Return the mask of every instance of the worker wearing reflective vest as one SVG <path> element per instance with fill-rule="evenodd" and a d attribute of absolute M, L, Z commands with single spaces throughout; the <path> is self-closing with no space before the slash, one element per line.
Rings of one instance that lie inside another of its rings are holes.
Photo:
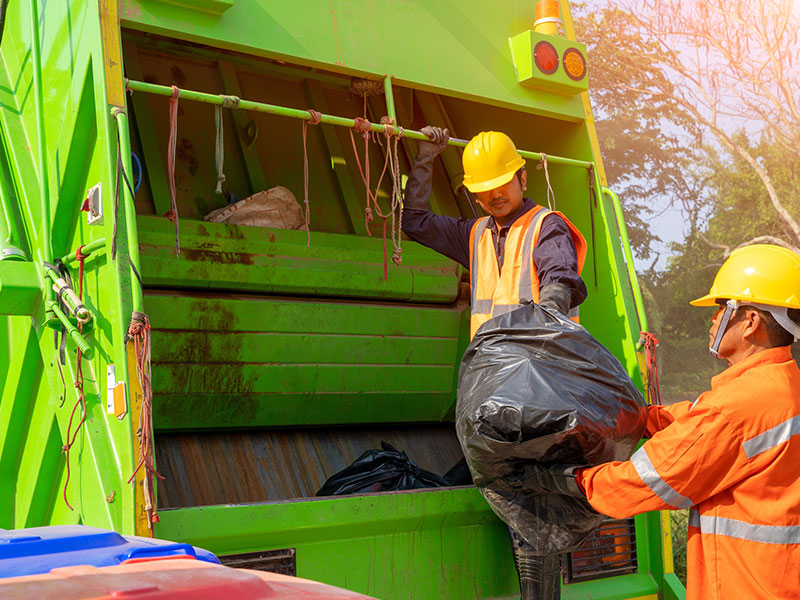
<path fill-rule="evenodd" d="M 729 368 L 711 379 L 711 389 L 692 402 L 648 407 L 646 434 L 651 438 L 627 462 L 615 462 L 587 468 L 533 465 L 543 489 L 577 496 L 584 495 L 596 510 L 613 518 L 624 518 L 650 510 L 690 509 L 687 549 L 687 598 L 718 599 L 800 598 L 800 371 L 790 352 L 790 344 L 800 338 L 800 256 L 785 248 L 769 245 L 751 245 L 734 251 L 722 266 L 708 294 L 692 302 L 696 306 L 719 306 L 712 319 L 709 345 L 712 353 L 728 362 Z"/>
<path fill-rule="evenodd" d="M 532 301 L 565 314 L 576 313 L 577 306 L 586 298 L 586 287 L 579 275 L 585 261 L 587 245 L 583 237 L 562 213 L 548 210 L 524 197 L 527 181 L 525 162 L 508 136 L 498 132 L 481 132 L 469 142 L 463 153 L 464 186 L 474 194 L 479 204 L 491 216 L 472 219 L 459 219 L 433 213 L 430 204 L 434 158 L 445 148 L 449 135 L 446 129 L 428 127 L 421 129 L 433 142 L 420 142 L 417 158 L 408 178 L 404 198 L 403 231 L 411 238 L 459 262 L 471 272 L 471 337 L 487 320 Z"/>
<path fill-rule="evenodd" d="M 587 297 L 586 287 L 580 276 L 587 250 L 585 239 L 564 215 L 538 205 L 524 197 L 527 181 L 525 162 L 508 136 L 498 132 L 481 132 L 468 143 L 463 154 L 464 186 L 474 194 L 479 204 L 491 216 L 472 219 L 459 219 L 432 213 L 430 202 L 434 159 L 445 147 L 449 136 L 448 131 L 433 127 L 421 129 L 433 142 L 420 142 L 418 154 L 408 178 L 404 197 L 403 230 L 409 237 L 451 258 L 470 270 L 471 292 L 471 337 L 491 318 L 531 302 L 576 318 L 577 307 Z M 560 583 L 559 556 L 538 557 L 526 542 L 509 528 L 515 560 L 519 576 L 522 600 L 556 596 Z"/>

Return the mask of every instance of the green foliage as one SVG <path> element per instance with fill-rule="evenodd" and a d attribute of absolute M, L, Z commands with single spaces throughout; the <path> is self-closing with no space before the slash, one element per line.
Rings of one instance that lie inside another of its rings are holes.
<path fill-rule="evenodd" d="M 633 249 L 640 258 L 651 259 L 653 243 L 661 240 L 646 221 L 662 207 L 666 206 L 685 189 L 688 169 L 694 159 L 692 145 L 697 136 L 694 124 L 670 99 L 672 84 L 660 66 L 657 46 L 634 34 L 630 15 L 613 9 L 589 13 L 585 5 L 574 7 L 577 37 L 589 44 L 589 63 L 590 93 L 595 111 L 598 136 L 609 185 L 618 192 L 622 201 Z"/>
<path fill-rule="evenodd" d="M 670 512 L 670 525 L 672 537 L 674 569 L 676 575 L 683 585 L 686 586 L 686 579 L 687 559 L 686 552 L 689 514 L 689 509 L 686 510 Z"/>

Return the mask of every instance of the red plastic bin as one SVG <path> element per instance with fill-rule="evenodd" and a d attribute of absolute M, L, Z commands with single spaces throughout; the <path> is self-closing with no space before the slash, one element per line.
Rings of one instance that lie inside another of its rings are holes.
<path fill-rule="evenodd" d="M 134 561 L 109 567 L 76 566 L 53 569 L 51 573 L 0 579 L 0 598 L 26 600 L 35 599 L 70 600 L 99 599 L 164 600 L 215 600 L 219 599 L 248 600 L 275 599 L 316 600 L 328 599 L 343 600 L 375 600 L 367 596 L 325 584 L 294 577 L 265 572 L 232 568 L 194 560 L 171 557 L 167 560 Z"/>

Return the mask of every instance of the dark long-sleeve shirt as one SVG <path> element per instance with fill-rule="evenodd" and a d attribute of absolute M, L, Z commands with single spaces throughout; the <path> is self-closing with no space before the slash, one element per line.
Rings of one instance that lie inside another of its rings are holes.
<path fill-rule="evenodd" d="M 432 187 L 433 164 L 441 148 L 429 142 L 420 142 L 415 162 L 409 174 L 404 194 L 403 231 L 412 239 L 454 260 L 469 270 L 469 238 L 471 229 L 477 219 L 455 218 L 436 214 L 431 210 L 429 199 Z M 541 288 L 550 283 L 560 283 L 570 290 L 570 308 L 574 308 L 583 302 L 587 296 L 586 286 L 578 274 L 577 253 L 568 226 L 558 215 L 548 215 L 543 219 L 539 239 L 532 253 Z M 503 267 L 505 243 L 510 225 L 537 205 L 526 197 L 519 210 L 505 227 L 498 228 L 493 217 L 489 217 L 488 227 L 492 232 L 499 270 Z"/>
<path fill-rule="evenodd" d="M 541 288 L 550 283 L 559 283 L 569 288 L 572 308 L 581 304 L 587 296 L 587 288 L 578 273 L 576 249 L 567 224 L 557 215 L 548 215 L 543 219 L 538 242 L 532 252 Z M 430 210 L 405 208 L 403 214 L 403 231 L 412 239 L 454 260 L 469 270 L 469 240 L 470 232 L 477 219 L 454 218 L 437 214 Z M 537 205 L 526 197 L 518 212 L 509 223 L 499 229 L 493 217 L 489 217 L 488 226 L 492 233 L 499 269 L 503 269 L 505 241 L 511 224 Z"/>

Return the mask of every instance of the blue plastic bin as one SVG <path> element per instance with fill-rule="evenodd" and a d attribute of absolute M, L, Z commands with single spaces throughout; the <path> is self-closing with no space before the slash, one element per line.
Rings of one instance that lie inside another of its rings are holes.
<path fill-rule="evenodd" d="M 215 555 L 208 551 L 185 544 L 178 544 L 163 540 L 133 536 L 123 536 L 113 531 L 80 525 L 66 525 L 10 530 L 0 529 L 0 578 L 47 573 L 52 569 L 65 566 L 88 565 L 99 567 L 117 565 L 129 559 L 150 558 L 185 555 L 210 563 L 220 563 Z"/>

